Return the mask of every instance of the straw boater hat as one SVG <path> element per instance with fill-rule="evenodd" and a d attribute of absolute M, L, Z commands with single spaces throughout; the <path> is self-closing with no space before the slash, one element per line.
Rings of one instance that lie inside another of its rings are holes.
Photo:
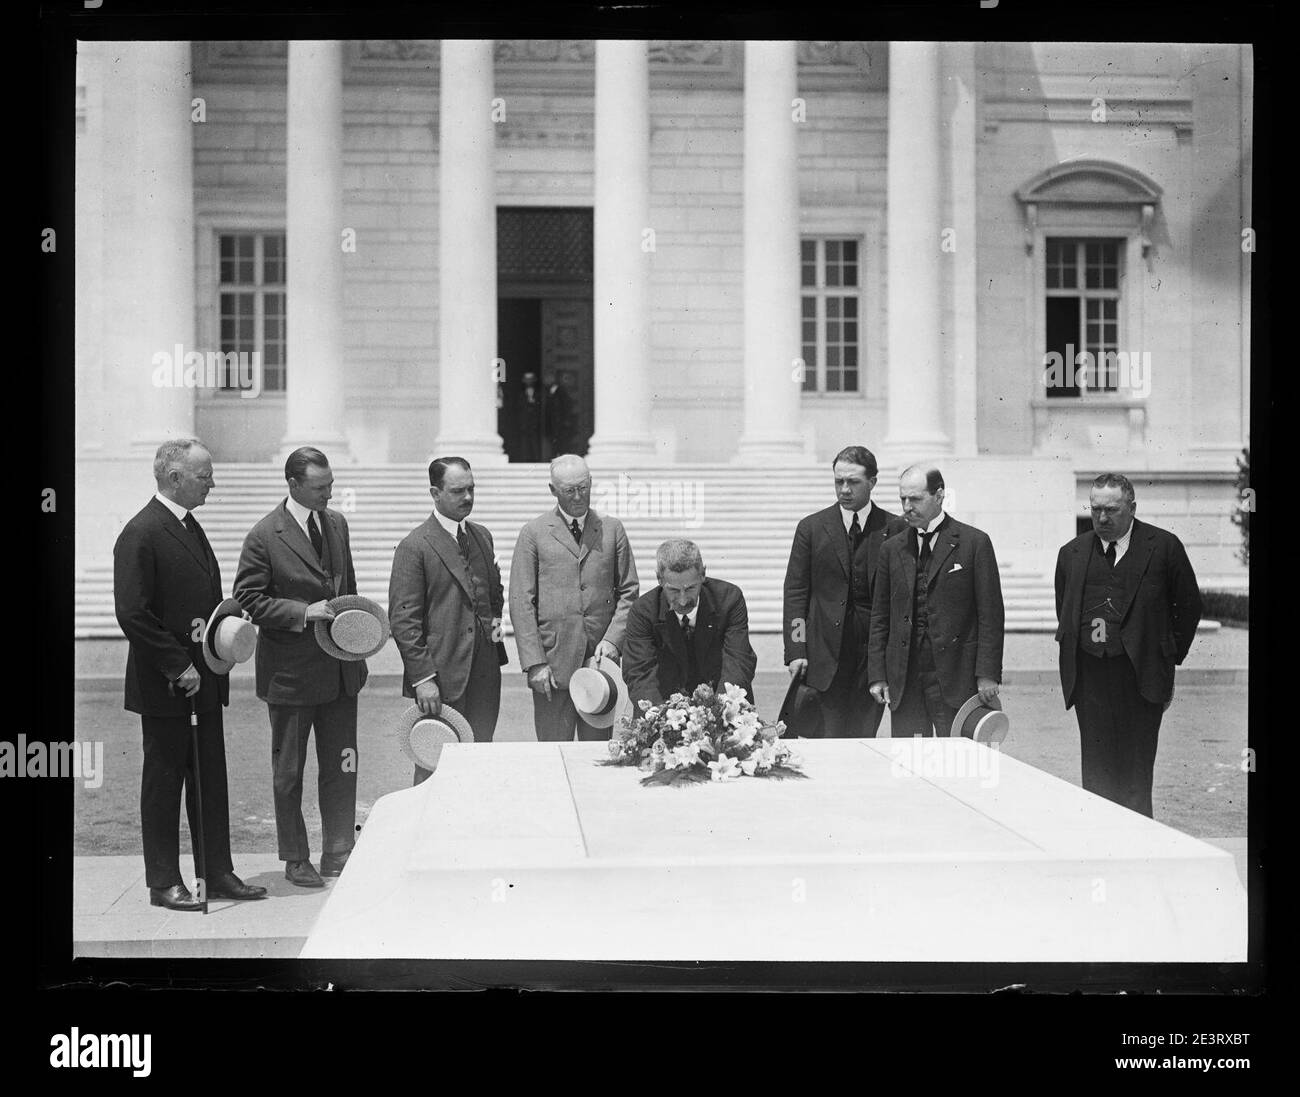
<path fill-rule="evenodd" d="M 475 741 L 473 731 L 465 717 L 450 706 L 443 704 L 437 717 L 430 717 L 422 713 L 418 705 L 412 705 L 399 715 L 395 727 L 399 747 L 416 766 L 432 771 L 436 769 L 444 745 L 458 742 L 471 743 Z"/>
<path fill-rule="evenodd" d="M 570 695 L 581 719 L 590 726 L 601 728 L 612 726 L 629 704 L 629 693 L 617 663 L 612 660 L 593 657 L 571 675 L 569 686 Z"/>
<path fill-rule="evenodd" d="M 227 675 L 236 664 L 244 662 L 252 656 L 257 642 L 257 629 L 235 598 L 226 598 L 216 607 L 204 627 L 201 643 L 202 653 L 207 666 L 216 674 Z"/>
<path fill-rule="evenodd" d="M 977 693 L 967 700 L 957 712 L 951 730 L 951 737 L 965 736 L 985 745 L 998 745 L 1005 739 L 1009 731 L 1009 719 L 1001 709 L 1001 702 L 995 695 L 991 705 L 983 705 Z"/>
<path fill-rule="evenodd" d="M 328 601 L 328 605 L 334 609 L 335 617 L 328 621 L 319 619 L 315 621 L 315 636 L 320 648 L 337 659 L 347 661 L 363 660 L 377 653 L 385 644 L 390 634 L 390 627 L 385 610 L 376 602 L 358 595 L 344 595 Z"/>

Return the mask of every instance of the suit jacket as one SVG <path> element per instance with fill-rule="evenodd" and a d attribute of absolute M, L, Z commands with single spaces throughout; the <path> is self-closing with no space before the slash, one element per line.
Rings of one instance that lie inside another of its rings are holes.
<path fill-rule="evenodd" d="M 182 690 L 169 691 L 169 686 L 192 664 L 200 673 L 200 689 L 194 700 L 197 711 L 211 712 L 228 703 L 228 676 L 213 674 L 202 657 L 200 642 L 204 625 L 223 597 L 219 566 L 205 535 L 194 538 L 163 504 L 154 498 L 124 526 L 114 546 L 114 600 L 117 620 L 129 643 L 125 680 L 125 709 L 149 717 L 188 717 L 191 703 Z"/>
<path fill-rule="evenodd" d="M 928 630 L 943 700 L 957 708 L 976 692 L 976 680 L 983 677 L 1001 683 L 1004 630 L 1004 609 L 997 563 L 990 537 L 982 531 L 946 515 L 934 543 L 928 570 Z M 893 709 L 902 698 L 911 646 L 913 601 L 917 562 L 913 531 L 909 528 L 885 540 L 875 578 L 870 638 L 868 648 L 868 681 L 887 681 Z"/>
<path fill-rule="evenodd" d="M 477 625 L 472 593 L 472 578 L 455 540 L 433 515 L 404 538 L 396 547 L 389 587 L 389 618 L 392 634 L 403 660 L 403 695 L 414 697 L 414 684 L 437 672 L 443 697 L 456 698 L 462 695 L 468 682 L 475 645 Z M 487 562 L 490 578 L 488 594 L 493 617 L 502 617 L 504 594 L 500 572 L 494 557 L 493 538 L 485 526 L 466 520 L 464 526 Z"/>
<path fill-rule="evenodd" d="M 657 587 L 638 598 L 629 613 L 622 670 L 633 704 L 643 699 L 657 705 L 675 692 L 692 690 L 695 683 L 687 683 L 687 653 L 683 634 L 662 588 Z M 747 609 L 742 591 L 732 583 L 706 577 L 702 586 L 692 641 L 700 680 L 719 690 L 725 682 L 743 688 L 753 702 L 752 683 L 757 660 L 749 641 Z"/>
<path fill-rule="evenodd" d="M 862 638 L 868 635 L 876 568 L 885 539 L 908 527 L 903 519 L 873 504 L 864 526 L 864 538 L 850 564 L 848 544 L 838 503 L 801 519 L 797 526 L 784 581 L 783 623 L 785 663 L 804 657 L 810 662 L 804 683 L 822 692 L 828 688 L 838 668 L 849 587 L 849 568 L 853 568 L 855 609 Z M 795 640 L 795 622 L 804 621 L 803 640 Z"/>
<path fill-rule="evenodd" d="M 332 561 L 331 574 L 322 568 L 308 537 L 282 502 L 248 532 L 242 548 L 232 593 L 260 630 L 256 656 L 256 696 L 270 704 L 317 705 L 336 699 L 341 688 L 346 696 L 356 695 L 367 680 L 365 661 L 339 661 L 321 649 L 315 638 L 314 623 L 305 622 L 306 607 L 314 602 L 357 592 L 346 518 L 331 509 L 317 513 Z"/>
<path fill-rule="evenodd" d="M 1134 665 L 1139 692 L 1148 701 L 1162 704 L 1173 696 L 1175 666 L 1184 662 L 1201 617 L 1202 605 L 1195 575 L 1181 541 L 1171 532 L 1134 519 L 1129 546 L 1124 558 L 1126 582 L 1120 614 L 1122 646 Z M 1095 550 L 1096 533 L 1091 530 L 1064 544 L 1058 555 L 1055 577 L 1060 676 L 1067 710 L 1074 702 L 1081 603 L 1089 554 Z"/>
<path fill-rule="evenodd" d="M 557 507 L 528 522 L 520 531 L 512 559 L 509 605 L 521 667 L 524 671 L 543 663 L 549 665 L 560 688 L 567 688 L 572 673 L 582 665 L 588 651 L 604 638 L 621 651 L 628 617 L 639 592 L 639 582 L 631 548 L 620 519 L 589 510 L 580 545 L 576 543 Z"/>

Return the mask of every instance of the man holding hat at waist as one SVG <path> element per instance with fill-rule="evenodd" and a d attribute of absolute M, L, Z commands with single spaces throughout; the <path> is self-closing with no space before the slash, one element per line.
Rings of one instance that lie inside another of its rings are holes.
<path fill-rule="evenodd" d="M 200 832 L 203 836 L 206 898 L 260 899 L 267 889 L 244 884 L 233 872 L 229 842 L 228 799 L 222 709 L 228 702 L 228 670 L 234 661 L 219 662 L 206 646 L 225 605 L 218 562 L 192 511 L 203 504 L 214 483 L 210 453 L 197 439 L 164 441 L 154 458 L 155 497 L 125 525 L 114 547 L 114 599 L 117 620 L 130 644 L 125 677 L 125 708 L 141 716 L 144 752 L 140 804 L 144 857 L 151 904 L 179 911 L 200 911 L 204 903 L 183 884 L 179 864 L 179 813 L 183 786 L 197 865 Z M 192 758 L 191 709 L 197 710 L 199 759 Z M 194 776 L 196 768 L 202 779 L 203 820 L 199 820 Z"/>
<path fill-rule="evenodd" d="M 395 551 L 389 587 L 389 622 L 403 661 L 403 696 L 414 698 L 422 714 L 437 717 L 444 703 L 467 719 L 476 742 L 492 741 L 499 712 L 503 647 L 499 637 L 505 594 L 490 532 L 484 527 L 467 519 L 474 506 L 474 479 L 469 463 L 461 457 L 436 458 L 429 466 L 430 493 L 435 506 L 430 517 L 401 541 Z M 420 784 L 432 772 L 417 764 L 413 783 Z"/>
<path fill-rule="evenodd" d="M 342 660 L 321 646 L 313 623 L 333 621 L 335 610 L 329 603 L 340 596 L 357 594 L 346 518 L 327 508 L 334 478 L 326 456 L 316 448 L 295 449 L 284 465 L 289 496 L 253 527 L 243 543 L 233 593 L 261 631 L 256 660 L 256 695 L 268 704 L 272 735 L 273 782 L 279 856 L 286 864 L 285 877 L 297 886 L 322 887 L 321 875 L 339 876 L 354 844 L 357 770 L 357 695 L 368 677 L 364 660 Z M 308 737 L 315 728 L 323 841 L 320 875 L 312 866 L 300 801 Z"/>
<path fill-rule="evenodd" d="M 581 718 L 568 689 L 572 675 L 594 656 L 618 660 L 630 609 L 639 594 L 639 583 L 632 551 L 620 519 L 590 509 L 591 475 L 583 458 L 565 454 L 550 463 L 550 490 L 558 505 L 524 525 L 517 539 L 511 567 L 510 608 L 521 667 L 526 671 L 534 702 L 535 728 L 538 741 L 572 741 L 576 729 L 579 740 L 610 739 L 610 728 L 594 726 Z"/>

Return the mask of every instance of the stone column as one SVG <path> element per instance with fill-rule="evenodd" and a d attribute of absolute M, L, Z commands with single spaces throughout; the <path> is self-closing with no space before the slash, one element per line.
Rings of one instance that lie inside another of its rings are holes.
<path fill-rule="evenodd" d="M 800 425 L 801 374 L 795 366 L 801 357 L 800 318 L 800 255 L 797 132 L 793 102 L 797 94 L 797 58 L 795 41 L 748 41 L 744 47 L 743 230 L 744 346 L 744 427 L 735 459 L 742 461 L 804 460 L 805 447 Z"/>
<path fill-rule="evenodd" d="M 654 442 L 646 428 L 651 410 L 649 395 L 650 345 L 648 298 L 650 252 L 643 249 L 643 233 L 649 226 L 649 88 L 647 42 L 632 40 L 598 40 L 596 47 L 595 73 L 594 244 L 594 379 L 595 429 L 589 448 L 592 462 L 603 466 L 632 465 L 654 459 Z"/>
<path fill-rule="evenodd" d="M 942 238 L 943 229 L 941 135 L 941 67 L 937 42 L 890 42 L 887 189 L 888 318 L 888 433 L 884 443 L 891 461 L 905 462 L 951 454 L 953 444 L 945 427 L 947 409 L 944 396 Z M 958 241 L 959 246 L 973 247 L 973 240 Z"/>
<path fill-rule="evenodd" d="M 495 132 L 492 118 L 494 41 L 490 40 L 442 40 L 439 103 L 439 366 L 438 429 L 431 456 L 459 455 L 473 462 L 500 463 L 506 459 L 497 429 L 496 387 L 497 327 L 497 271 L 495 173 Z"/>
<path fill-rule="evenodd" d="M 344 378 L 342 157 L 343 151 L 342 82 L 342 41 L 290 41 L 288 56 L 286 242 L 287 264 L 287 336 L 286 433 L 282 443 L 282 457 L 302 445 L 318 446 L 334 464 L 352 460 L 344 429 Z"/>
<path fill-rule="evenodd" d="M 129 396 L 120 410 L 128 424 L 130 453 L 151 458 L 163 438 L 194 434 L 196 388 L 166 382 L 168 370 L 159 367 L 174 360 L 179 346 L 183 356 L 196 352 L 193 178 L 193 143 L 191 113 L 191 43 L 177 42 L 118 43 L 119 64 L 108 66 L 107 82 L 124 84 L 120 91 L 105 89 L 104 138 L 105 256 L 111 257 L 102 271 L 110 305 L 104 309 L 106 384 Z M 123 275 L 126 287 L 109 288 Z"/>

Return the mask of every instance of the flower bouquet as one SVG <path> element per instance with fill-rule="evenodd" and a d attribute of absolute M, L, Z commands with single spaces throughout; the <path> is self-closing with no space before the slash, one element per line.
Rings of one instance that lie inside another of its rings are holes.
<path fill-rule="evenodd" d="M 640 715 L 622 718 L 622 731 L 609 742 L 610 759 L 604 764 L 635 765 L 648 772 L 640 784 L 678 784 L 730 780 L 745 776 L 772 778 L 803 778 L 799 759 L 780 738 L 786 725 L 763 723 L 742 688 L 726 683 L 721 693 L 702 683 L 689 698 L 678 692 L 659 705 L 639 701 Z"/>

